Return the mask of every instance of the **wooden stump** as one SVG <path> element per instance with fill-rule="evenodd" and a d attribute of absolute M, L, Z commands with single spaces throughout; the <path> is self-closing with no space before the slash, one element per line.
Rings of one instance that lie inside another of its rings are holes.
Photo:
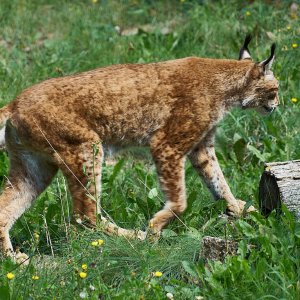
<path fill-rule="evenodd" d="M 238 247 L 238 243 L 235 241 L 231 240 L 227 240 L 215 237 L 208 236 L 204 236 L 202 241 L 201 256 L 202 257 L 203 257 L 207 260 L 215 260 L 224 261 L 224 260 L 227 255 L 231 255 L 232 256 L 237 254 Z"/>
<path fill-rule="evenodd" d="M 284 203 L 289 210 L 294 213 L 297 219 L 300 219 L 300 160 L 296 160 L 294 161 L 269 163 L 265 164 L 265 169 L 260 181 L 259 192 L 259 199 L 261 212 L 265 215 L 269 215 L 271 211 L 275 209 L 280 210 L 282 203 Z"/>

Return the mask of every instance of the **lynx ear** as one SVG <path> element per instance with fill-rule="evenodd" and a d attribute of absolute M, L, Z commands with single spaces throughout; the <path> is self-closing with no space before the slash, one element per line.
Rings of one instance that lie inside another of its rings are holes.
<path fill-rule="evenodd" d="M 261 66 L 263 66 L 264 70 L 265 71 L 266 71 L 270 70 L 274 61 L 275 57 L 275 50 L 276 46 L 274 42 L 271 47 L 271 54 L 269 58 L 265 60 L 258 64 Z"/>
<path fill-rule="evenodd" d="M 239 60 L 248 59 L 252 59 L 250 53 L 249 48 L 248 50 L 248 46 L 252 38 L 253 37 L 249 34 L 248 34 L 245 39 L 244 43 L 241 49 L 240 50 L 239 56 Z"/>

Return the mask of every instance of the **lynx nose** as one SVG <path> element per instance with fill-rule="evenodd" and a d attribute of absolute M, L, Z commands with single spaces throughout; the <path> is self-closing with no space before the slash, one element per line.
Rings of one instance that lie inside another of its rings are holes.
<path fill-rule="evenodd" d="M 263 107 L 266 111 L 270 113 L 274 111 L 276 107 L 272 106 L 274 107 L 264 106 Z"/>

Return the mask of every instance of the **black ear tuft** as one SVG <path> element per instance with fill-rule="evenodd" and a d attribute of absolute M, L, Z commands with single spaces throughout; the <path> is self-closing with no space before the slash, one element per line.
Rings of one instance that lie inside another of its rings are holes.
<path fill-rule="evenodd" d="M 275 53 L 276 45 L 274 42 L 271 46 L 271 55 L 274 55 Z"/>
<path fill-rule="evenodd" d="M 269 58 L 262 62 L 263 67 L 266 68 L 268 66 L 268 69 L 270 69 L 272 64 L 275 57 L 275 53 L 276 45 L 274 42 L 271 47 L 271 53 Z M 270 65 L 269 67 L 268 65 L 269 63 Z"/>
<path fill-rule="evenodd" d="M 248 59 L 250 58 L 251 60 L 250 52 L 248 48 L 248 46 L 252 38 L 251 34 L 248 34 L 245 39 L 244 43 L 241 49 L 240 48 L 239 56 L 239 60 L 244 59 Z"/>
<path fill-rule="evenodd" d="M 245 39 L 243 47 L 247 50 L 249 51 L 248 46 L 252 38 L 251 34 L 248 34 Z"/>

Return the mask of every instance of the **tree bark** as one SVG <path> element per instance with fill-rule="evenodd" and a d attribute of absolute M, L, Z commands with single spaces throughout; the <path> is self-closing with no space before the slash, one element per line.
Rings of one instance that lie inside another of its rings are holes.
<path fill-rule="evenodd" d="M 261 212 L 266 216 L 270 214 L 272 210 L 277 209 L 275 210 L 280 211 L 281 205 L 284 203 L 289 210 L 294 213 L 297 219 L 300 219 L 300 160 L 296 160 L 294 161 L 280 162 L 266 163 L 264 172 L 261 177 L 259 189 L 259 199 Z"/>

